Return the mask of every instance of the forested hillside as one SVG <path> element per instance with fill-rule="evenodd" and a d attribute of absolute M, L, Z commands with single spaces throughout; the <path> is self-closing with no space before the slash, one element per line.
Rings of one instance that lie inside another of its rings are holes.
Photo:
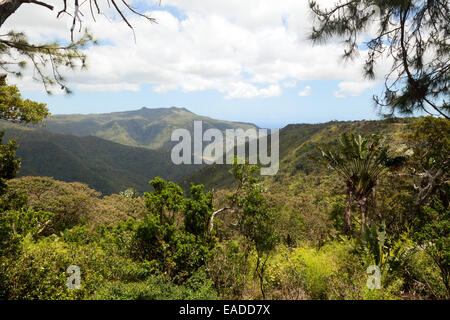
<path fill-rule="evenodd" d="M 141 192 L 148 189 L 148 181 L 157 176 L 176 181 L 199 168 L 194 165 L 181 165 L 177 166 L 172 163 L 170 156 L 170 152 L 127 146 L 116 143 L 92 136 L 82 137 L 54 133 L 16 125 L 0 123 L 0 129 L 5 131 L 5 139 L 16 138 L 19 146 L 16 155 L 23 160 L 19 176 L 45 176 L 68 182 L 82 182 L 105 194 L 117 193 L 128 188 L 134 188 Z"/>
<path fill-rule="evenodd" d="M 102 198 L 99 193 L 83 184 L 62 182 L 43 177 L 26 177 L 7 180 L 0 201 L 2 213 L 0 220 L 2 258 L 0 266 L 0 296 L 9 299 L 449 299 L 449 170 L 448 163 L 450 128 L 447 119 L 426 118 L 377 121 L 336 122 L 314 125 L 289 125 L 281 131 L 280 172 L 272 177 L 260 177 L 256 166 L 242 165 L 207 167 L 193 175 L 197 181 L 205 182 L 212 191 L 194 183 L 185 193 L 178 184 L 156 177 L 142 195 L 131 189 Z M 82 271 L 81 288 L 71 291 L 65 284 L 68 265 L 78 265 Z M 183 185 L 192 182 L 185 177 Z"/>
<path fill-rule="evenodd" d="M 7 139 L 17 137 L 19 145 L 17 155 L 22 158 L 22 166 L 19 176 L 47 176 L 67 182 L 76 181 L 84 183 L 105 194 L 117 193 L 128 188 L 134 188 L 140 192 L 147 190 L 149 180 L 157 176 L 170 180 L 180 182 L 184 190 L 188 191 L 191 182 L 204 184 L 206 189 L 217 188 L 226 188 L 232 183 L 233 179 L 229 172 L 231 165 L 183 165 L 177 166 L 172 164 L 170 157 L 170 149 L 151 150 L 127 146 L 115 143 L 93 136 L 79 137 L 71 135 L 59 134 L 11 124 L 1 123 L 0 130 L 5 130 Z M 320 143 L 331 141 L 342 132 L 348 131 L 364 135 L 380 133 L 393 141 L 398 140 L 410 119 L 343 122 L 332 122 L 321 124 L 291 124 L 280 130 L 280 169 L 275 178 L 267 178 L 271 182 L 282 181 L 286 184 L 294 184 L 296 176 L 323 173 L 323 169 L 311 157 Z"/>
<path fill-rule="evenodd" d="M 371 121 L 348 121 L 344 122 L 334 121 L 326 123 L 316 124 L 291 124 L 280 130 L 279 136 L 280 144 L 279 148 L 280 158 L 280 168 L 277 174 L 273 177 L 269 176 L 264 178 L 266 183 L 283 183 L 284 186 L 293 186 L 297 183 L 297 179 L 302 176 L 327 175 L 323 166 L 317 163 L 317 152 L 316 148 L 323 143 L 330 143 L 336 140 L 337 137 L 344 132 L 350 132 L 356 134 L 364 135 L 378 134 L 383 135 L 388 142 L 398 145 L 402 143 L 402 135 L 406 132 L 408 123 L 412 122 L 413 118 L 399 118 L 397 119 Z M 232 165 L 211 165 L 203 168 L 186 177 L 185 182 L 189 181 L 204 184 L 206 189 L 219 188 L 225 188 L 233 182 L 233 178 L 229 174 Z M 184 182 L 183 186 L 189 189 L 189 184 Z"/>
<path fill-rule="evenodd" d="M 207 117 L 197 115 L 184 108 L 162 108 L 150 109 L 145 107 L 134 111 L 118 112 L 103 114 L 98 114 L 78 115 L 74 114 L 68 115 L 56 115 L 46 121 L 47 126 L 43 129 L 58 133 L 71 134 L 79 136 L 86 136 L 91 135 L 100 137 L 104 139 L 130 146 L 135 146 L 153 149 L 166 148 L 174 144 L 170 142 L 171 135 L 174 130 L 180 128 L 186 129 L 193 133 L 193 121 L 198 120 L 202 120 L 204 129 L 212 128 L 216 128 L 222 131 L 226 129 L 240 128 L 245 129 L 257 127 L 252 124 L 218 120 Z"/>
<path fill-rule="evenodd" d="M 190 301 L 140 305 L 155 315 L 162 311 L 163 318 L 277 318 L 291 306 L 297 318 L 303 316 L 303 303 L 278 304 L 270 300 L 450 300 L 450 2 L 413 0 L 283 1 L 231 1 L 1 0 L 0 13 L 0 300 L 186 300 Z M 111 112 L 125 106 L 181 105 L 229 120 L 217 120 L 177 107 Z M 253 122 L 282 129 L 255 138 L 253 134 L 258 127 Z M 37 305 L 11 303 L 11 315 Z M 373 304 L 367 304 L 365 312 L 392 315 Z M 343 316 L 362 315 L 351 301 Z M 312 310 L 314 317 L 331 308 L 313 303 Z M 252 130 L 235 132 L 234 151 L 226 129 Z M 225 165 L 219 160 L 223 150 L 229 153 Z M 204 165 L 186 164 L 202 156 Z M 50 112 L 73 112 L 78 114 L 54 115 Z M 410 305 L 402 303 L 401 318 Z M 53 310 L 33 313 L 48 316 Z M 225 300 L 219 303 L 192 300 Z"/>

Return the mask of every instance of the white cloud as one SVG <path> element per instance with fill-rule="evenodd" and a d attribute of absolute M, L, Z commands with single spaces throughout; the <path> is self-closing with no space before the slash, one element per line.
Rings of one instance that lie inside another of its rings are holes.
<path fill-rule="evenodd" d="M 312 88 L 309 86 L 307 86 L 303 88 L 298 94 L 299 96 L 304 97 L 311 95 L 312 91 Z"/>
<path fill-rule="evenodd" d="M 297 81 L 295 80 L 287 80 L 283 82 L 282 85 L 287 88 L 295 88 L 297 85 Z"/>
<path fill-rule="evenodd" d="M 349 96 L 358 96 L 364 92 L 364 91 L 373 87 L 377 84 L 376 82 L 372 81 L 365 81 L 355 82 L 349 81 L 345 81 L 338 84 L 339 90 L 335 91 L 334 93 L 336 98 L 345 98 Z"/>
<path fill-rule="evenodd" d="M 230 84 L 229 88 L 226 89 L 227 94 L 225 98 L 229 99 L 238 98 L 266 98 L 280 96 L 282 92 L 281 88 L 277 85 L 270 85 L 269 87 L 260 89 L 250 84 L 241 82 L 239 83 L 234 83 Z"/>
<path fill-rule="evenodd" d="M 132 84 L 126 83 L 114 83 L 110 84 L 79 84 L 77 87 L 79 90 L 89 92 L 94 92 L 115 91 L 131 91 L 136 92 L 140 90 L 140 89 L 139 85 Z"/>
<path fill-rule="evenodd" d="M 89 67 L 87 72 L 66 73 L 71 86 L 83 91 L 127 90 L 136 91 L 144 84 L 153 85 L 154 92 L 163 93 L 178 90 L 185 92 L 212 90 L 220 92 L 228 99 L 239 98 L 274 97 L 282 94 L 282 87 L 288 88 L 296 86 L 297 81 L 318 80 L 340 80 L 338 96 L 352 95 L 362 91 L 359 81 L 364 60 L 364 52 L 351 64 L 341 63 L 342 45 L 336 42 L 314 46 L 306 39 L 311 27 L 310 15 L 307 6 L 307 1 L 281 0 L 274 6 L 270 1 L 254 0 L 207 0 L 164 0 L 163 4 L 177 7 L 183 14 L 183 18 L 176 17 L 162 8 L 148 13 L 157 20 L 159 24 L 152 24 L 142 18 L 135 16 L 128 17 L 135 29 L 137 42 L 135 44 L 132 31 L 119 19 L 108 20 L 99 16 L 95 24 L 90 20 L 88 12 L 85 13 L 85 24 L 103 44 L 87 49 Z M 60 9 L 61 1 L 53 0 L 56 6 L 53 12 L 36 5 L 25 4 L 9 19 L 2 29 L 12 28 L 25 31 L 34 40 L 46 40 L 54 38 L 69 39 L 70 35 L 67 18 L 56 20 L 56 12 Z M 29 77 L 17 83 L 23 88 L 30 88 Z"/>

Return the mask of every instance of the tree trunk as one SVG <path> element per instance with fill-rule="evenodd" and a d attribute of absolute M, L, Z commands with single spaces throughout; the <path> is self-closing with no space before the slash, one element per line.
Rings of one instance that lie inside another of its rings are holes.
<path fill-rule="evenodd" d="M 0 28 L 6 20 L 11 15 L 26 1 L 22 0 L 0 0 Z"/>
<path fill-rule="evenodd" d="M 262 295 L 263 300 L 267 299 L 266 298 L 264 288 L 264 266 L 261 266 L 260 255 L 259 251 L 257 254 L 257 259 L 256 272 L 259 279 L 260 290 Z"/>
<path fill-rule="evenodd" d="M 364 197 L 358 201 L 361 213 L 361 225 L 360 232 L 362 236 L 364 230 L 364 226 L 366 223 L 367 204 L 367 197 Z"/>
<path fill-rule="evenodd" d="M 351 227 L 351 214 L 352 194 L 350 190 L 348 190 L 347 193 L 346 205 L 344 219 L 344 232 L 349 235 L 351 235 L 352 232 Z"/>
<path fill-rule="evenodd" d="M 426 182 L 426 186 L 422 187 L 419 183 L 419 186 L 414 185 L 415 189 L 419 191 L 416 198 L 416 205 L 421 206 L 434 192 L 442 183 L 441 178 L 445 172 L 442 165 L 437 170 L 433 167 L 430 171 L 425 171 Z"/>
<path fill-rule="evenodd" d="M 214 225 L 214 219 L 217 214 L 223 212 L 223 211 L 233 209 L 230 207 L 225 207 L 218 210 L 213 213 L 212 214 L 209 223 L 208 233 L 211 233 L 213 229 Z"/>

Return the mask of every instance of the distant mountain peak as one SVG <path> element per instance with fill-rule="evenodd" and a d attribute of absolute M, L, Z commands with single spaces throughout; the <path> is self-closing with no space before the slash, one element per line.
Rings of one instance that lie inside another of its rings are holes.
<path fill-rule="evenodd" d="M 219 120 L 208 117 L 195 114 L 186 108 L 173 106 L 164 108 L 151 108 L 143 106 L 139 109 L 125 111 L 100 114 L 80 115 L 59 115 L 47 120 L 45 130 L 66 134 L 72 134 L 78 136 L 86 136 L 91 135 L 125 145 L 144 147 L 154 149 L 171 146 L 171 132 L 176 129 L 180 128 L 193 129 L 193 121 L 200 120 L 205 122 L 205 129 L 210 128 L 216 128 L 223 131 L 224 130 L 234 128 L 258 128 L 254 125 L 249 123 L 236 122 Z"/>
<path fill-rule="evenodd" d="M 188 109 L 184 107 L 179 107 L 173 106 L 169 108 L 172 110 L 179 110 L 183 111 L 193 114 L 195 114 L 189 110 Z"/>
<path fill-rule="evenodd" d="M 145 112 L 150 113 L 157 111 L 183 111 L 191 114 L 195 114 L 192 112 L 184 107 L 171 106 L 171 107 L 152 108 L 146 107 L 145 106 L 137 110 L 132 110 L 120 112 L 121 113 L 125 114 L 128 113 Z"/>

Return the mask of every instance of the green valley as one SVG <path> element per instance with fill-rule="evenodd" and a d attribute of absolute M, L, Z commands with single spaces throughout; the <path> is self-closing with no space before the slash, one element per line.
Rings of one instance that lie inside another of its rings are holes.
<path fill-rule="evenodd" d="M 168 319 L 211 318 L 291 318 L 287 313 L 301 315 L 308 304 L 291 300 L 343 300 L 332 305 L 310 304 L 314 316 L 346 304 L 343 316 L 362 315 L 353 308 L 358 304 L 370 312 L 384 312 L 373 303 L 361 304 L 351 300 L 450 300 L 450 19 L 449 1 L 375 0 L 321 1 L 131 1 L 0 0 L 0 263 L 0 306 L 12 306 L 4 315 L 38 306 L 26 302 L 27 307 L 1 300 L 171 300 L 166 303 L 102 304 L 101 312 L 135 311 L 137 306 Z M 416 312 L 410 303 L 394 304 L 399 317 L 408 318 L 405 311 Z M 80 308 L 64 303 L 64 308 L 91 315 Z M 45 310 L 33 314 L 54 314 L 44 303 Z"/>
<path fill-rule="evenodd" d="M 20 176 L 46 176 L 69 182 L 76 181 L 85 183 L 105 194 L 117 193 L 131 187 L 141 192 L 148 189 L 148 181 L 157 176 L 165 177 L 166 179 L 179 180 L 187 174 L 198 169 L 198 166 L 172 164 L 170 157 L 170 152 L 123 145 L 92 136 L 80 137 L 55 133 L 1 122 L 0 129 L 6 132 L 5 139 L 17 138 L 19 147 L 16 155 L 22 159 L 22 165 L 20 171 Z"/>

